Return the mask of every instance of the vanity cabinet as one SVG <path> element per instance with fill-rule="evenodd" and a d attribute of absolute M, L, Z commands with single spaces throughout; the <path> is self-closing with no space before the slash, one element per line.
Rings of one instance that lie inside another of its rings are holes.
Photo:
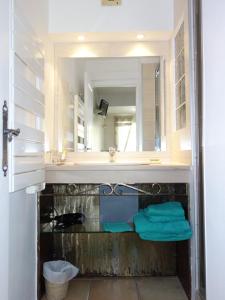
<path fill-rule="evenodd" d="M 137 212 L 142 209 L 153 203 L 161 203 L 170 200 L 180 201 L 185 210 L 187 219 L 189 216 L 189 185 L 185 183 L 162 183 L 158 184 L 150 183 L 140 183 L 132 185 L 112 184 L 47 184 L 46 189 L 40 194 L 40 215 L 41 249 L 45 249 L 45 252 L 41 251 L 42 255 L 47 253 L 49 256 L 41 257 L 41 262 L 51 259 L 65 259 L 77 266 L 80 270 L 79 276 L 178 276 L 180 279 L 188 295 L 190 295 L 190 284 L 191 280 L 190 275 L 190 246 L 189 241 L 177 242 L 154 242 L 141 240 L 135 231 L 120 233 L 113 233 L 105 232 L 102 227 L 102 222 L 107 220 L 109 216 L 115 216 L 114 221 L 119 214 L 123 221 L 132 222 L 132 218 L 129 217 L 129 213 Z M 57 215 L 80 212 L 85 215 L 85 223 L 78 225 L 74 225 L 64 229 L 56 229 L 53 218 Z M 132 204 L 129 208 L 129 199 Z"/>

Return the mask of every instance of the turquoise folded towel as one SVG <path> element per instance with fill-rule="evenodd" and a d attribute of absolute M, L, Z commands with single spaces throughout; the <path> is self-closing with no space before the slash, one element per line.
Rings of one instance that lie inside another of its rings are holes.
<path fill-rule="evenodd" d="M 185 220 L 180 221 L 163 223 L 159 222 L 155 223 L 154 222 L 150 222 L 142 212 L 139 212 L 134 218 L 135 228 L 137 233 L 151 232 L 154 233 L 173 234 L 177 234 L 189 231 L 190 229 L 189 223 Z"/>
<path fill-rule="evenodd" d="M 107 232 L 116 233 L 125 232 L 129 232 L 133 231 L 133 229 L 129 224 L 121 222 L 122 223 L 104 223 L 102 224 L 103 228 L 104 231 Z"/>
<path fill-rule="evenodd" d="M 179 217 L 184 217 L 184 211 L 182 206 L 180 202 L 171 201 L 171 202 L 162 203 L 162 204 L 149 205 L 144 211 L 147 216 L 160 216 Z"/>
<path fill-rule="evenodd" d="M 139 234 L 140 238 L 147 240 L 158 241 L 177 241 L 189 239 L 192 235 L 192 232 L 188 221 L 184 220 L 172 222 L 150 222 L 144 211 L 140 211 L 137 215 L 134 216 L 135 231 Z"/>
<path fill-rule="evenodd" d="M 151 222 L 159 222 L 163 223 L 172 222 L 182 221 L 185 220 L 185 216 L 149 216 L 145 214 L 146 218 Z"/>

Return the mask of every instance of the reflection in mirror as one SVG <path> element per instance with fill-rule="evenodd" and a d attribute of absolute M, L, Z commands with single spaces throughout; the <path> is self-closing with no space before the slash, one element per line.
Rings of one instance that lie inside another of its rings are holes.
<path fill-rule="evenodd" d="M 107 151 L 112 147 L 117 151 L 121 152 L 144 151 L 161 151 L 161 140 L 165 132 L 165 115 L 164 111 L 165 107 L 164 90 L 164 76 L 163 59 L 159 57 L 141 58 L 60 58 L 58 62 L 58 72 L 59 76 L 57 92 L 58 100 L 61 104 L 60 112 L 62 125 L 61 132 L 62 148 L 67 151 L 84 152 L 96 152 Z"/>
<path fill-rule="evenodd" d="M 136 134 L 136 87 L 99 87 L 94 89 L 94 111 L 93 128 L 95 133 L 93 143 L 93 151 L 108 151 L 109 148 L 112 147 L 121 152 L 132 151 L 136 151 L 137 147 Z"/>

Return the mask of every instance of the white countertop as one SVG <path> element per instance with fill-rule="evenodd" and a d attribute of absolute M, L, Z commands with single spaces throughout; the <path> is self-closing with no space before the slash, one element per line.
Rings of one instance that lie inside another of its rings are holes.
<path fill-rule="evenodd" d="M 46 170 L 49 171 L 85 171 L 89 170 L 93 171 L 110 170 L 108 171 L 113 170 L 113 171 L 118 170 L 124 171 L 129 170 L 160 170 L 167 169 L 177 170 L 175 169 L 184 170 L 190 170 L 191 166 L 185 164 L 175 163 L 169 163 L 153 164 L 143 163 L 123 162 L 109 163 L 99 162 L 93 163 L 83 162 L 81 163 L 76 163 L 54 164 L 47 164 L 46 166 Z"/>
<path fill-rule="evenodd" d="M 113 163 L 88 163 L 83 163 L 59 164 L 46 165 L 46 183 L 101 183 L 105 182 L 114 183 L 119 183 L 121 182 L 129 184 L 136 183 L 155 183 L 153 182 L 162 183 L 186 183 L 190 182 L 190 176 L 191 166 L 183 164 L 164 164 L 166 163 L 158 164 L 136 163 L 129 162 Z"/>

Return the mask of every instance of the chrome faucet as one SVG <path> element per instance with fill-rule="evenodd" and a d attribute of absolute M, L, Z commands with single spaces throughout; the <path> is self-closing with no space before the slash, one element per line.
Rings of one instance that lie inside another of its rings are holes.
<path fill-rule="evenodd" d="M 109 151 L 110 161 L 111 163 L 115 162 L 116 150 L 114 147 L 109 147 Z"/>

